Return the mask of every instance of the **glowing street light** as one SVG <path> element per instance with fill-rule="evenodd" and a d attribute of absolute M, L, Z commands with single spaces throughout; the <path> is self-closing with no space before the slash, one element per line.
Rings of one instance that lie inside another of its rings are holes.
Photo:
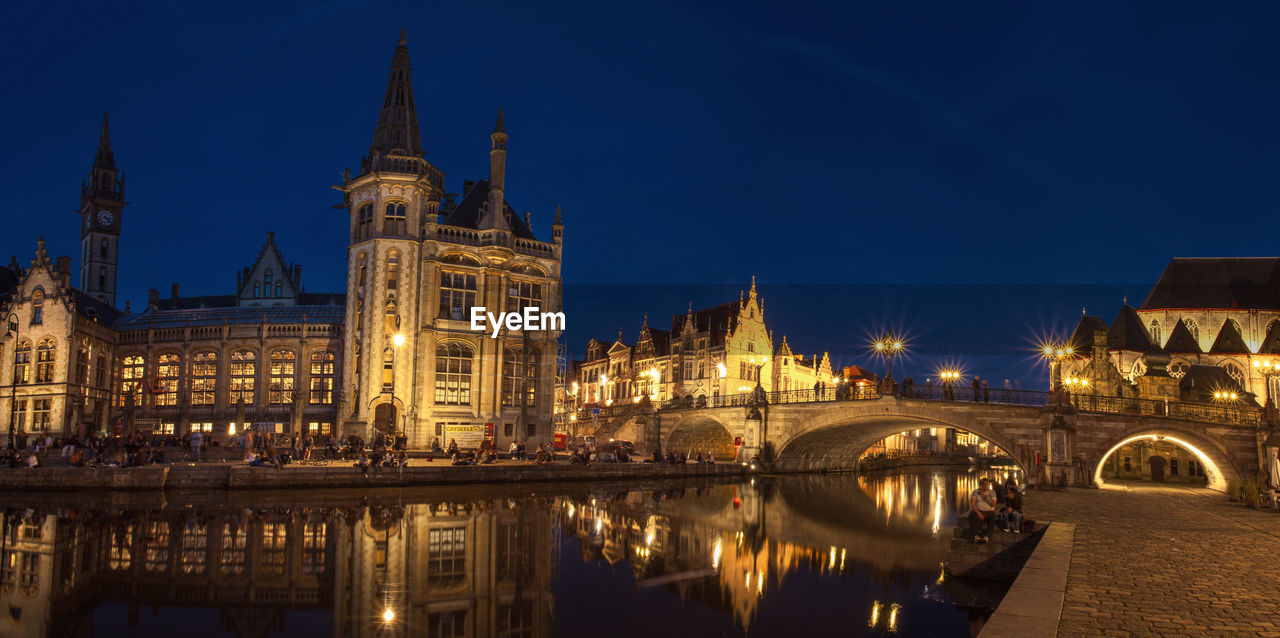
<path fill-rule="evenodd" d="M 385 623 L 390 623 L 394 621 L 395 615 L 394 611 L 388 607 L 383 611 L 382 618 Z"/>
<path fill-rule="evenodd" d="M 400 333 L 396 333 L 393 338 L 393 342 L 396 347 L 400 347 L 404 345 L 405 341 L 404 335 Z"/>
<path fill-rule="evenodd" d="M 1048 341 L 1042 343 L 1039 350 L 1040 358 L 1048 364 L 1050 375 L 1051 390 L 1057 390 L 1062 383 L 1060 376 L 1061 372 L 1061 361 L 1075 356 L 1074 348 L 1069 343 Z M 1054 363 L 1058 364 L 1058 369 L 1059 379 L 1057 383 L 1054 382 Z"/>
<path fill-rule="evenodd" d="M 889 332 L 879 337 L 872 343 L 872 347 L 877 354 L 886 357 L 887 361 L 887 371 L 885 379 L 886 383 L 892 383 L 892 364 L 894 356 L 899 356 L 906 351 L 906 345 L 901 337 Z"/>

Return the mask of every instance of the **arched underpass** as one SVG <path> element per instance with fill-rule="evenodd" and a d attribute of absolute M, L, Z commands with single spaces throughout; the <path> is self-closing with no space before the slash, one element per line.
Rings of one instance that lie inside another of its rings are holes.
<path fill-rule="evenodd" d="M 680 423 L 673 429 L 667 440 L 666 449 L 685 453 L 692 457 L 701 452 L 710 451 L 716 460 L 731 461 L 735 456 L 734 440 L 727 428 L 714 419 L 696 417 Z"/>
<path fill-rule="evenodd" d="M 1186 450 L 1195 456 L 1203 466 L 1208 488 L 1220 492 L 1227 492 L 1227 481 L 1239 481 L 1241 476 L 1239 471 L 1227 456 L 1225 452 L 1216 445 L 1194 434 L 1170 428 L 1159 428 L 1125 434 L 1100 447 L 1103 452 L 1096 461 L 1092 479 L 1099 488 L 1107 484 L 1107 480 L 1102 476 L 1104 465 L 1109 457 L 1126 444 L 1143 440 L 1162 441 L 1174 444 Z"/>
<path fill-rule="evenodd" d="M 860 458 L 872 445 L 890 435 L 919 428 L 952 428 L 972 433 L 989 441 L 1008 456 L 1023 470 L 1027 470 L 1027 460 L 1019 457 L 1011 444 L 995 433 L 984 427 L 962 426 L 940 421 L 908 416 L 875 416 L 857 418 L 846 423 L 815 428 L 797 436 L 783 446 L 777 456 L 776 463 L 779 469 L 790 470 L 820 469 L 825 470 L 854 470 Z"/>

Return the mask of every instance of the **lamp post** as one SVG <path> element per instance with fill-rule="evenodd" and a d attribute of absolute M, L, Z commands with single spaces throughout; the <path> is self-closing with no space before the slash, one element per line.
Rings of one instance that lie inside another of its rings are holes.
<path fill-rule="evenodd" d="M 1264 390 L 1265 392 L 1264 405 L 1270 405 L 1274 406 L 1276 398 L 1273 394 L 1271 381 L 1274 376 L 1280 375 L 1280 361 L 1264 360 L 1259 360 L 1255 359 L 1252 364 L 1264 377 Z"/>
<path fill-rule="evenodd" d="M 899 356 L 906 351 L 906 346 L 902 338 L 889 331 L 878 338 L 873 342 L 872 346 L 876 354 L 887 358 L 887 373 L 882 385 L 888 392 L 893 393 L 894 384 L 892 373 L 892 364 L 895 356 Z"/>
<path fill-rule="evenodd" d="M 8 432 L 8 448 L 13 449 L 15 445 L 15 425 L 17 409 L 16 408 L 16 390 L 18 382 L 17 376 L 16 358 L 15 357 L 11 380 L 11 411 Z M 6 339 L 12 336 L 14 345 L 13 349 L 14 355 L 16 357 L 16 348 L 18 343 L 19 323 L 19 316 L 15 313 L 11 312 L 6 319 L 7 324 Z"/>
<path fill-rule="evenodd" d="M 1074 350 L 1071 344 L 1055 342 L 1047 342 L 1042 345 L 1040 352 L 1041 359 L 1047 362 L 1049 369 L 1050 392 L 1059 390 L 1062 384 L 1061 377 L 1061 361 L 1074 356 Z M 1055 383 L 1055 364 L 1058 364 L 1057 370 L 1058 378 Z"/>

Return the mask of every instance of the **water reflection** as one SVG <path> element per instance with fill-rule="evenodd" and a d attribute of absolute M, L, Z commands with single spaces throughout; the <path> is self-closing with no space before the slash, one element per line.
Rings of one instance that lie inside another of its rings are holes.
<path fill-rule="evenodd" d="M 8 497 L 4 513 L 0 602 L 5 636 L 167 635 L 195 627 L 215 635 L 454 636 L 642 635 L 786 635 L 815 632 L 917 635 L 970 635 L 971 617 L 950 605 L 938 570 L 957 511 L 977 482 L 978 471 L 928 471 L 870 476 L 813 476 L 758 480 L 744 484 L 676 483 L 640 489 L 542 485 L 537 488 L 445 488 L 397 491 L 197 495 L 176 501 L 124 495 L 92 500 L 74 496 Z"/>

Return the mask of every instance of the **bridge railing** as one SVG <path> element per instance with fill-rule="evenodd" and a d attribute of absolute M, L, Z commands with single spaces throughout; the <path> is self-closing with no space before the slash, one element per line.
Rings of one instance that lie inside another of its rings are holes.
<path fill-rule="evenodd" d="M 1203 422 L 1258 426 L 1262 423 L 1262 412 L 1259 408 L 1241 404 L 1210 404 L 1180 401 L 1171 401 L 1078 394 L 1070 394 L 1065 397 L 1076 408 L 1084 411 L 1151 416 L 1159 416 Z M 894 394 L 899 398 L 938 401 L 946 401 L 1041 407 L 1051 404 L 1051 392 L 993 388 L 974 390 L 970 387 L 952 386 L 900 386 Z M 765 393 L 769 404 L 826 402 L 844 400 L 877 400 L 881 395 L 875 388 L 861 387 L 838 391 L 833 386 L 822 390 L 794 390 Z M 745 393 L 712 397 L 689 407 L 736 407 L 750 405 L 752 395 Z"/>

